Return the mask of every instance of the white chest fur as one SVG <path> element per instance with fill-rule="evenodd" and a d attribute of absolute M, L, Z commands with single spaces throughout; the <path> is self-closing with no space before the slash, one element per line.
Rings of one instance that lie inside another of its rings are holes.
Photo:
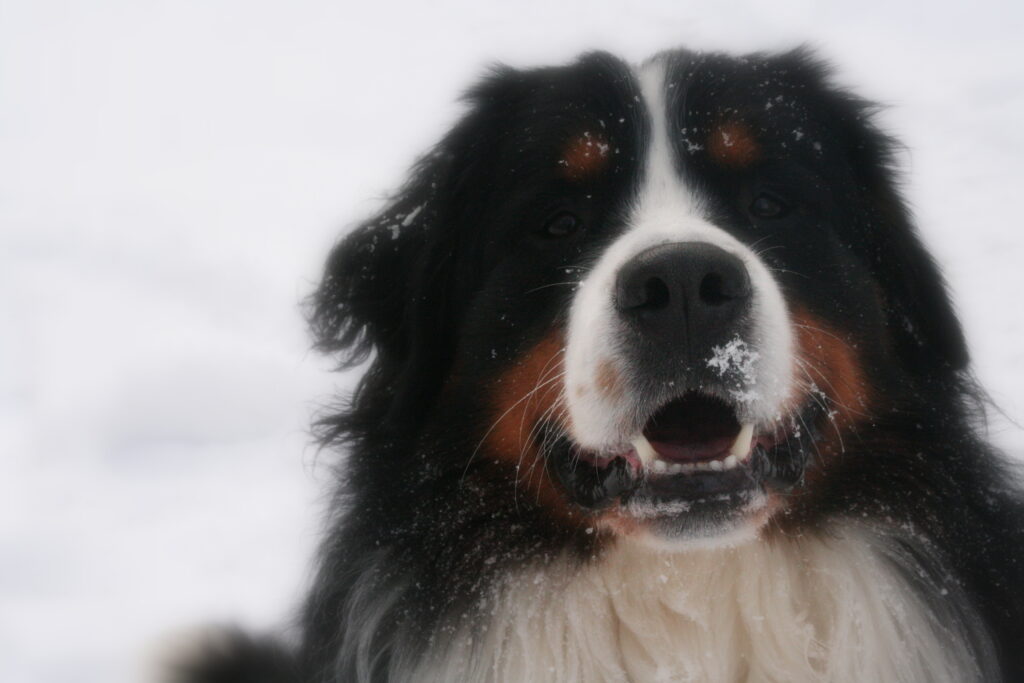
<path fill-rule="evenodd" d="M 414 680 L 521 682 L 556 681 L 701 681 L 958 682 L 984 679 L 970 642 L 978 642 L 977 620 L 957 592 L 946 588 L 945 600 L 926 603 L 907 577 L 922 574 L 914 559 L 893 542 L 855 526 L 825 536 L 753 541 L 737 547 L 664 554 L 631 546 L 614 549 L 600 561 L 580 568 L 565 560 L 526 570 L 503 584 L 484 609 L 484 620 L 437 641 L 428 660 L 419 664 Z"/>

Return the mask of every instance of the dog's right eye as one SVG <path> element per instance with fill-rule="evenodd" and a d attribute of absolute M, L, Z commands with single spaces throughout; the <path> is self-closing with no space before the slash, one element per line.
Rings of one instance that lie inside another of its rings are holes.
<path fill-rule="evenodd" d="M 582 226 L 582 222 L 578 217 L 571 213 L 567 212 L 562 212 L 555 215 L 546 222 L 541 231 L 542 236 L 551 239 L 564 239 L 573 236 L 581 230 Z"/>
<path fill-rule="evenodd" d="M 761 218 L 768 219 L 783 218 L 788 212 L 790 207 L 779 198 L 774 195 L 766 193 L 760 193 L 751 203 L 749 209 L 750 213 L 756 217 Z"/>

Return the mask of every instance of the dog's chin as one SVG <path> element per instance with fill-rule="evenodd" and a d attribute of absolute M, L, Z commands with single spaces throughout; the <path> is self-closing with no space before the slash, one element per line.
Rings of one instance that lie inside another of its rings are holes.
<path fill-rule="evenodd" d="M 678 494 L 679 481 L 654 482 L 641 485 L 630 499 L 601 515 L 600 526 L 614 534 L 659 550 L 670 551 L 737 545 L 756 538 L 760 529 L 769 518 L 772 508 L 772 495 L 751 479 L 749 473 L 744 473 L 745 481 L 737 481 L 738 475 L 693 475 L 690 481 L 682 480 L 685 485 L 695 484 L 720 492 L 704 494 Z M 670 484 L 676 489 L 666 496 L 664 484 Z"/>
<path fill-rule="evenodd" d="M 692 392 L 664 404 L 647 421 L 641 433 L 624 445 L 599 451 L 582 449 L 566 436 L 548 440 L 548 463 L 570 502 L 596 515 L 599 525 L 615 534 L 663 550 L 735 544 L 754 538 L 775 509 L 773 487 L 788 462 L 788 454 L 779 450 L 779 434 L 759 433 L 754 424 L 741 424 L 734 407 L 713 396 Z"/>
<path fill-rule="evenodd" d="M 600 517 L 599 526 L 609 532 L 627 547 L 664 553 L 670 553 L 733 547 L 758 539 L 774 507 L 770 494 L 764 494 L 745 509 L 734 509 L 725 514 L 714 516 L 669 514 L 640 520 L 633 517 L 610 514 Z"/>

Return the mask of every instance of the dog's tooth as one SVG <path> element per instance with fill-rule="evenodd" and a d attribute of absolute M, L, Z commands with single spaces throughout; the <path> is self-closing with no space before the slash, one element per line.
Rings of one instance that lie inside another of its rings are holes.
<path fill-rule="evenodd" d="M 694 463 L 687 463 L 681 465 L 682 471 L 685 473 L 690 473 L 694 472 L 696 467 Z"/>
<path fill-rule="evenodd" d="M 660 474 L 665 473 L 668 467 L 665 461 L 660 459 L 656 459 L 653 463 L 652 467 L 654 472 Z"/>
<path fill-rule="evenodd" d="M 710 462 L 709 461 L 708 465 L 710 469 L 715 471 L 719 471 L 723 470 L 723 462 L 720 460 L 714 460 Z"/>
<path fill-rule="evenodd" d="M 723 468 L 727 470 L 735 468 L 738 464 L 739 461 L 736 455 L 729 455 L 723 462 Z"/>
<path fill-rule="evenodd" d="M 697 471 L 708 471 L 709 467 L 707 462 L 696 462 L 692 464 L 693 468 Z"/>
<path fill-rule="evenodd" d="M 753 423 L 747 423 L 742 425 L 737 436 L 729 450 L 730 454 L 735 456 L 741 460 L 745 459 L 751 451 L 753 438 Z"/>
<path fill-rule="evenodd" d="M 648 467 L 657 460 L 657 454 L 653 447 L 643 434 L 639 434 L 631 440 L 631 442 L 642 464 Z"/>
<path fill-rule="evenodd" d="M 669 466 L 668 471 L 672 474 L 679 474 L 682 470 L 682 465 L 679 463 L 674 463 Z"/>

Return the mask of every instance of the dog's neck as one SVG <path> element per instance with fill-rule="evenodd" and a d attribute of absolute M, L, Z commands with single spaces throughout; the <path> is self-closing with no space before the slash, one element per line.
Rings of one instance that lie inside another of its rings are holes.
<path fill-rule="evenodd" d="M 480 608 L 479 617 L 449 634 L 439 633 L 416 671 L 415 680 L 532 681 L 984 681 L 988 641 L 958 588 L 933 578 L 938 568 L 925 566 L 921 550 L 864 528 L 846 524 L 827 535 L 752 540 L 742 545 L 669 554 L 622 543 L 584 567 L 567 559 L 523 570 L 503 582 Z"/>

